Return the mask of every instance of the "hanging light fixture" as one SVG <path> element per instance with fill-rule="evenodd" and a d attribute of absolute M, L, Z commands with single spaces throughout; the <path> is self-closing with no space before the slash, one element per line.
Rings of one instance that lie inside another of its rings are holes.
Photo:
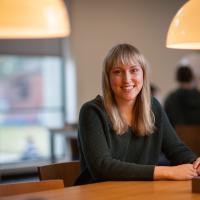
<path fill-rule="evenodd" d="M 168 48 L 185 49 L 200 49 L 200 0 L 190 0 L 184 4 L 177 13 L 173 19 L 170 25 L 167 36 L 167 40 L 166 45 Z"/>
<path fill-rule="evenodd" d="M 3 39 L 40 38 L 52 38 L 65 37 L 70 34 L 70 27 L 68 13 L 65 5 L 63 0 L 0 0 L 0 38 Z"/>

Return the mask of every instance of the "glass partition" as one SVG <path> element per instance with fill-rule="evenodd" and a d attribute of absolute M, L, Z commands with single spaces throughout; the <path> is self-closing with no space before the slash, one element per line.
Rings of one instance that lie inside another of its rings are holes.
<path fill-rule="evenodd" d="M 14 56 L 4 55 L 0 57 L 0 164 L 22 162 L 37 160 L 45 160 L 50 158 L 50 139 L 48 128 L 58 128 L 63 127 L 64 120 L 63 113 L 64 106 L 62 100 L 63 85 L 62 84 L 62 61 L 61 57 L 55 56 Z"/>

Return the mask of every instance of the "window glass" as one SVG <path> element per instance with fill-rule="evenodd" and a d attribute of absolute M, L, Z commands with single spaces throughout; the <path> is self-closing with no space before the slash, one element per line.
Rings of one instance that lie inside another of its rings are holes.
<path fill-rule="evenodd" d="M 62 62 L 60 57 L 52 56 L 44 56 L 40 57 L 36 56 L 0 56 L 0 164 L 5 163 L 19 162 L 29 160 L 39 160 L 48 159 L 50 155 L 49 133 L 48 128 L 58 128 L 63 126 L 63 116 L 62 93 Z"/>

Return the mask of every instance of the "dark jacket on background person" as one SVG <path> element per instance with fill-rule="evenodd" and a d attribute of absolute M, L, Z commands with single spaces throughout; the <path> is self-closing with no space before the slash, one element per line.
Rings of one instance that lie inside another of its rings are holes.
<path fill-rule="evenodd" d="M 196 88 L 190 89 L 179 88 L 171 93 L 166 99 L 164 106 L 164 107 L 169 119 L 173 126 L 180 125 L 200 125 L 200 93 Z"/>

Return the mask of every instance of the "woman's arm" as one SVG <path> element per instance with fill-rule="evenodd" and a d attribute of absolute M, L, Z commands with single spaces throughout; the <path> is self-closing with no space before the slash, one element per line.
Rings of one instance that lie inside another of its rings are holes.
<path fill-rule="evenodd" d="M 154 180 L 166 180 L 164 179 L 173 180 L 189 180 L 196 176 L 198 176 L 197 170 L 193 167 L 193 164 L 181 164 L 183 165 L 173 166 L 156 166 L 154 170 Z"/>
<path fill-rule="evenodd" d="M 197 159 L 197 156 L 183 143 L 177 135 L 174 128 L 171 125 L 165 112 L 157 100 L 154 99 L 153 103 L 153 107 L 155 112 L 156 122 L 156 126 L 158 129 L 163 138 L 162 141 L 162 151 L 165 155 L 170 161 L 172 165 L 179 165 L 183 164 L 192 163 Z"/>
<path fill-rule="evenodd" d="M 177 165 L 175 166 L 156 166 L 154 170 L 154 180 L 162 180 L 166 179 L 171 180 L 188 180 L 198 175 L 198 169 L 200 165 L 200 159 L 196 161 L 197 156 L 184 144 L 182 142 L 178 137 L 175 131 L 171 125 L 166 115 L 166 114 L 158 102 L 155 99 L 154 104 L 154 109 L 155 107 L 157 111 L 156 114 L 157 124 L 159 128 L 159 130 L 162 134 L 163 136 L 162 149 L 165 154 L 170 161 L 171 161 L 173 165 Z"/>

